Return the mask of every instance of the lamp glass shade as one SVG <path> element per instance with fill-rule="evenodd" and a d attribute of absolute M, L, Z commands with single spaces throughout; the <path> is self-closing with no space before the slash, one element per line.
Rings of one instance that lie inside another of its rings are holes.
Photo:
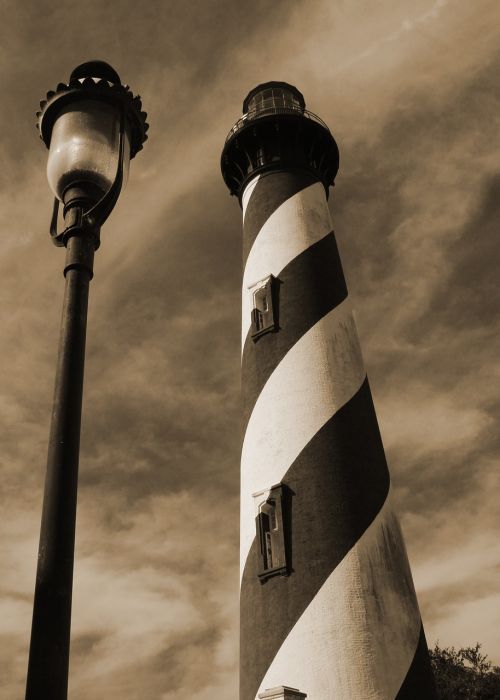
<path fill-rule="evenodd" d="M 88 99 L 81 99 L 63 108 L 55 121 L 51 136 L 47 168 L 47 175 L 50 186 L 56 196 L 62 201 L 66 189 L 71 186 L 89 183 L 99 188 L 104 194 L 112 185 L 116 177 L 119 155 L 120 114 L 116 107 L 103 101 Z M 125 128 L 125 139 L 123 173 L 123 188 L 127 182 L 130 156 L 130 139 Z"/>

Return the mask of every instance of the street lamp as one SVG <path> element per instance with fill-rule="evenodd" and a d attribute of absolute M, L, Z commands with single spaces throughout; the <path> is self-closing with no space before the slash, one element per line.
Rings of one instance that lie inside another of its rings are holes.
<path fill-rule="evenodd" d="M 42 515 L 26 692 L 26 700 L 66 700 L 67 692 L 80 431 L 89 282 L 93 275 L 93 258 L 100 242 L 100 229 L 115 205 L 128 174 L 129 161 L 142 149 L 148 127 L 140 98 L 133 95 L 111 66 L 101 61 L 90 61 L 79 66 L 72 72 L 68 85 L 61 83 L 40 104 L 41 111 L 37 113 L 40 136 L 49 150 L 47 176 L 55 197 L 50 233 L 55 244 L 67 248 L 64 274 L 66 279 Z M 60 201 L 63 205 L 64 228 L 59 233 L 57 226 Z"/>

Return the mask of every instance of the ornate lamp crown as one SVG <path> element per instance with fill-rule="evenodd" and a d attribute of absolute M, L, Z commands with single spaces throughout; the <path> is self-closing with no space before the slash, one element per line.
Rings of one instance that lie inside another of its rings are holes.
<path fill-rule="evenodd" d="M 59 83 L 55 91 L 51 90 L 47 93 L 46 98 L 40 102 L 40 110 L 36 114 L 38 119 L 37 126 L 42 140 L 49 149 L 53 126 L 61 110 L 69 104 L 79 100 L 88 99 L 108 102 L 122 110 L 130 130 L 130 158 L 134 157 L 142 148 L 148 137 L 147 133 L 149 126 L 146 121 L 147 115 L 142 109 L 142 102 L 139 95 L 134 96 L 128 85 L 123 86 L 116 71 L 106 62 L 96 60 L 81 64 L 72 72 L 68 84 Z"/>

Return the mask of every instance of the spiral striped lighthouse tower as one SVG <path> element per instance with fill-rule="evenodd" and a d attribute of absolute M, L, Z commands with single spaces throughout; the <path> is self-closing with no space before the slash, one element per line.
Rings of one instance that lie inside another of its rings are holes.
<path fill-rule="evenodd" d="M 257 86 L 244 100 L 243 115 L 228 135 L 221 160 L 224 179 L 232 194 L 238 195 L 243 211 L 242 371 L 244 430 L 241 463 L 241 566 L 240 615 L 241 627 L 240 700 L 434 700 L 435 692 L 421 620 L 400 527 L 392 509 L 390 480 L 327 204 L 328 191 L 338 170 L 338 148 L 325 123 L 305 109 L 303 94 L 287 83 L 272 82 Z"/>

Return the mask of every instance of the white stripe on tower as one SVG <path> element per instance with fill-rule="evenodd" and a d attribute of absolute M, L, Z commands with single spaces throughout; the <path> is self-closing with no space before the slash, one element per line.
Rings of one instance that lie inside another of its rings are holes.
<path fill-rule="evenodd" d="M 304 334 L 288 352 L 268 379 L 257 400 L 248 422 L 243 442 L 241 462 L 241 476 L 240 571 L 241 577 L 255 534 L 255 512 L 253 494 L 282 481 L 291 465 L 310 440 L 331 417 L 357 393 L 366 377 L 358 337 L 349 301 L 345 299 Z"/>
<path fill-rule="evenodd" d="M 251 195 L 257 183 L 261 176 L 257 174 L 247 185 L 243 193 L 241 202 L 243 221 L 244 221 L 247 205 Z"/>
<path fill-rule="evenodd" d="M 387 700 L 396 698 L 415 655 L 420 635 L 421 622 L 403 540 L 399 533 L 399 525 L 388 498 L 385 504 L 372 523 L 325 582 L 283 643 L 261 683 L 259 691 L 282 684 L 284 678 L 291 687 L 306 688 L 308 697 L 321 699 L 348 700 Z M 324 670 L 325 660 L 328 664 L 328 674 Z M 307 662 L 303 657 L 307 649 Z"/>
<path fill-rule="evenodd" d="M 271 274 L 276 276 L 297 256 L 332 231 L 332 224 L 329 210 L 325 203 L 325 191 L 321 182 L 316 182 L 296 193 L 282 203 L 265 222 L 251 248 L 246 261 L 243 277 L 242 310 L 242 353 L 251 323 L 252 297 L 247 291 L 250 286 Z M 245 190 L 242 200 L 243 216 L 245 215 L 246 207 L 259 178 L 252 180 Z"/>

